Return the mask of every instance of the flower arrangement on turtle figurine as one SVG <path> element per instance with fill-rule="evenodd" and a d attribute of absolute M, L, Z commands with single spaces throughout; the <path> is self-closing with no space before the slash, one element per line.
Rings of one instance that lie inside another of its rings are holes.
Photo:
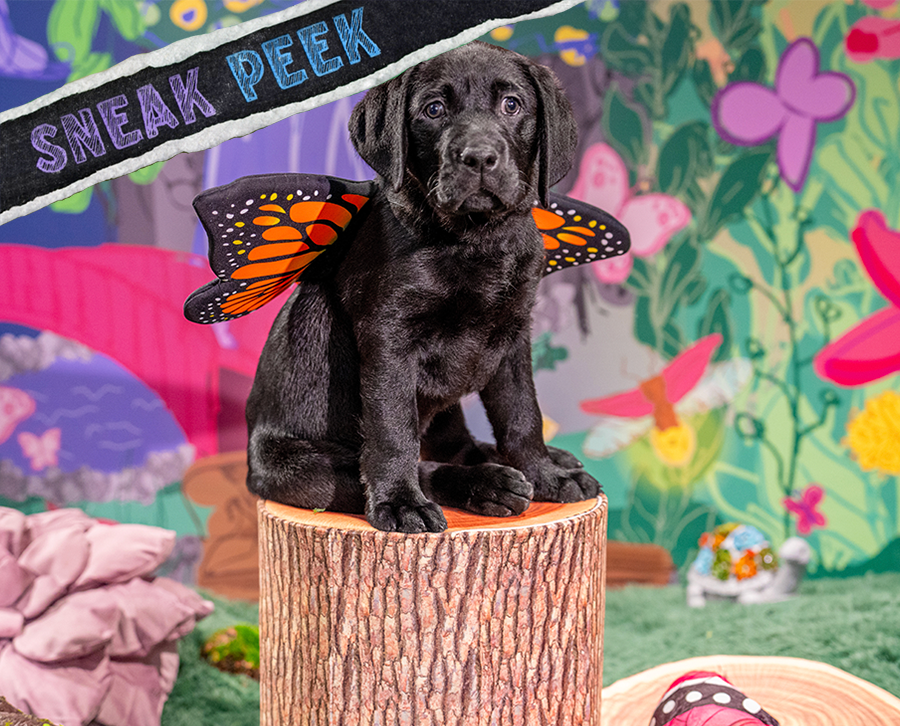
<path fill-rule="evenodd" d="M 762 532 L 753 526 L 736 523 L 721 524 L 710 532 L 704 533 L 699 540 L 700 551 L 688 571 L 687 604 L 693 607 L 703 607 L 708 599 L 728 600 L 744 603 L 775 602 L 792 597 L 805 574 L 811 552 L 810 546 L 804 539 L 792 537 L 785 541 L 776 554 Z"/>
<path fill-rule="evenodd" d="M 773 571 L 778 569 L 778 558 L 761 532 L 755 527 L 732 522 L 720 525 L 711 532 L 704 533 L 699 540 L 700 551 L 692 566 L 702 575 L 711 575 L 722 581 L 732 578 L 743 580 L 756 576 L 760 570 L 769 570 Z"/>

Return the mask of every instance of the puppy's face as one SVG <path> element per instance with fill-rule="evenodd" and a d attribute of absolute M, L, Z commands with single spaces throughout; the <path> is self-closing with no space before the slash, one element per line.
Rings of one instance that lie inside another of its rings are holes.
<path fill-rule="evenodd" d="M 539 110 L 536 89 L 523 64 L 513 55 L 482 46 L 470 45 L 421 65 L 410 75 L 405 119 L 408 131 L 407 168 L 426 190 L 429 203 L 442 216 L 490 216 L 533 203 Z"/>
<path fill-rule="evenodd" d="M 573 163 L 577 141 L 577 128 L 570 105 L 551 71 L 513 52 L 477 41 L 420 64 L 388 82 L 370 90 L 350 115 L 350 135 L 358 152 L 395 192 L 417 190 L 425 193 L 427 202 L 452 229 L 457 221 L 501 219 L 508 210 L 524 213 L 537 198 L 545 203 L 548 189 L 565 175 Z"/>

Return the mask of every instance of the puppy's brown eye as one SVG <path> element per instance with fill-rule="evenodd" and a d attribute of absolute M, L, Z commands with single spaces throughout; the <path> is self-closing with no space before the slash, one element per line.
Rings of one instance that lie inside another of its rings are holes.
<path fill-rule="evenodd" d="M 440 102 L 436 101 L 427 105 L 424 110 L 424 114 L 429 118 L 434 119 L 438 118 L 444 114 L 444 105 Z"/>
<path fill-rule="evenodd" d="M 516 97 L 505 97 L 502 102 L 501 107 L 504 114 L 509 115 L 515 115 L 521 110 L 521 102 Z"/>

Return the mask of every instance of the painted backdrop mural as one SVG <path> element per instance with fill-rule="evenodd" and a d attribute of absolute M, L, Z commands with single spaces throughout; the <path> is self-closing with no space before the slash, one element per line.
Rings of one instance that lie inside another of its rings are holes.
<path fill-rule="evenodd" d="M 634 248 L 623 258 L 560 272 L 544 280 L 535 316 L 533 359 L 548 439 L 581 455 L 610 496 L 610 538 L 662 544 L 681 566 L 695 554 L 699 535 L 722 521 L 739 521 L 757 526 L 775 546 L 795 533 L 810 541 L 817 575 L 849 573 L 868 567 L 900 569 L 898 482 L 900 471 L 900 91 L 900 4 L 876 0 L 587 1 L 564 14 L 494 30 L 486 40 L 538 58 L 557 72 L 573 102 L 581 134 L 578 163 L 557 190 L 604 208 L 630 226 Z M 180 312 L 186 294 L 210 279 L 203 238 L 189 203 L 200 190 L 251 173 L 297 170 L 363 180 L 371 176 L 346 139 L 352 98 L 299 115 L 201 154 L 181 155 L 0 226 L 0 291 L 0 503 L 30 510 L 73 504 L 114 519 L 160 524 L 177 529 L 180 546 L 169 568 L 185 579 L 224 583 L 252 560 L 253 515 L 242 498 L 243 404 L 275 306 L 215 327 L 191 325 Z M 0 0 L 0 104 L 9 109 L 139 52 L 281 9 L 290 3 L 270 0 L 54 0 Z M 466 407 L 473 428 L 489 436 L 477 403 Z"/>

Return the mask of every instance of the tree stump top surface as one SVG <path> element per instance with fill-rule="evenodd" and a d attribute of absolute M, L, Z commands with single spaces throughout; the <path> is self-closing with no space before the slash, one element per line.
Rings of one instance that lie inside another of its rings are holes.
<path fill-rule="evenodd" d="M 533 502 L 522 515 L 511 517 L 487 517 L 448 507 L 442 508 L 448 524 L 447 532 L 470 530 L 511 529 L 536 526 L 564 520 L 601 508 L 606 508 L 607 498 L 602 497 L 571 503 Z M 344 530 L 377 531 L 366 521 L 365 516 L 324 511 L 317 511 L 297 508 L 270 501 L 263 501 L 260 506 L 270 514 L 280 519 L 306 526 L 321 527 Z"/>

